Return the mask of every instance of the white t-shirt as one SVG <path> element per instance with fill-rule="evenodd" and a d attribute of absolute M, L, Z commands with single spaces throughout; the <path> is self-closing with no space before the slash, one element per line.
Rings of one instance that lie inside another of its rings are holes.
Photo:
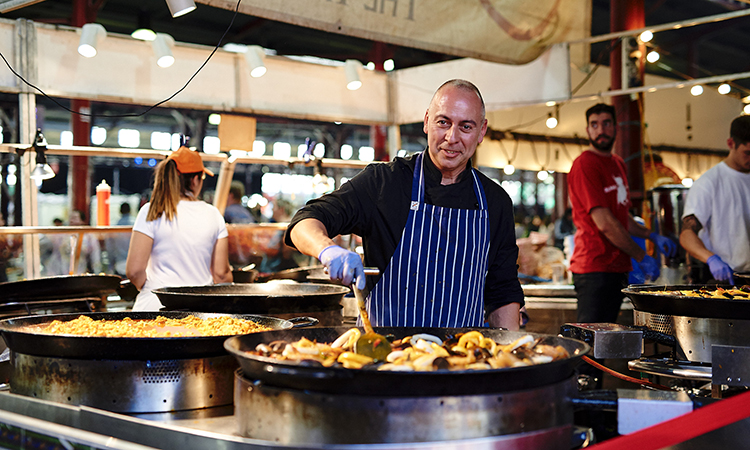
<path fill-rule="evenodd" d="M 742 173 L 731 168 L 723 161 L 704 173 L 693 185 L 688 192 L 683 217 L 694 215 L 703 226 L 698 235 L 708 250 L 716 254 L 736 272 L 750 272 L 750 174 Z"/>
<path fill-rule="evenodd" d="M 228 236 L 224 220 L 217 208 L 202 201 L 190 201 L 182 200 L 178 203 L 176 216 L 173 221 L 168 221 L 164 213 L 155 221 L 146 221 L 150 203 L 143 206 L 139 212 L 132 229 L 147 235 L 154 240 L 146 272 L 146 282 L 137 297 L 133 311 L 157 311 L 163 306 L 151 290 L 163 287 L 208 285 L 214 283 L 211 271 L 211 257 L 217 240 Z"/>

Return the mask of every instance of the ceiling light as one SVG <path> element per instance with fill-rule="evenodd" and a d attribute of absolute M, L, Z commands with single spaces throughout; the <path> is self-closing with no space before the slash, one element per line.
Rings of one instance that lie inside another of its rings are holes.
<path fill-rule="evenodd" d="M 347 85 L 347 89 L 351 90 L 355 90 L 359 89 L 362 85 L 360 80 L 358 70 L 363 66 L 359 61 L 352 59 L 348 59 L 345 63 L 345 70 Z"/>
<path fill-rule="evenodd" d="M 262 47 L 256 45 L 248 46 L 245 56 L 246 61 L 250 68 L 250 73 L 251 77 L 255 78 L 259 78 L 265 74 L 267 70 L 264 64 L 263 57 L 264 59 L 265 54 Z"/>
<path fill-rule="evenodd" d="M 546 126 L 550 129 L 555 129 L 558 124 L 558 119 L 551 114 L 553 113 L 549 113 L 545 123 L 546 123 Z"/>
<path fill-rule="evenodd" d="M 694 180 L 692 178 L 688 177 L 684 178 L 683 178 L 681 182 L 683 186 L 690 188 L 693 184 Z"/>
<path fill-rule="evenodd" d="M 374 69 L 375 71 L 375 63 L 371 61 L 364 66 L 367 70 L 373 71 Z"/>
<path fill-rule="evenodd" d="M 106 37 L 106 30 L 102 25 L 94 23 L 89 23 L 84 25 L 83 24 L 78 50 L 79 54 L 88 58 L 94 57 L 97 53 L 97 43 Z"/>
<path fill-rule="evenodd" d="M 395 68 L 395 63 L 393 59 L 389 59 L 385 61 L 384 60 L 383 66 L 385 71 L 393 71 Z"/>
<path fill-rule="evenodd" d="M 131 37 L 135 39 L 147 41 L 152 41 L 156 38 L 156 34 L 151 27 L 150 22 L 150 16 L 146 11 L 142 10 L 138 14 L 138 25 L 136 29 L 131 33 Z"/>
<path fill-rule="evenodd" d="M 36 167 L 31 171 L 30 178 L 37 181 L 49 179 L 54 177 L 55 173 L 47 163 L 45 153 L 47 146 L 47 142 L 39 128 L 36 133 L 35 140 L 31 147 L 36 153 Z"/>
<path fill-rule="evenodd" d="M 210 113 L 208 117 L 208 123 L 212 125 L 219 125 L 221 121 L 221 114 L 215 113 Z"/>
<path fill-rule="evenodd" d="M 690 91 L 693 96 L 698 96 L 702 94 L 703 92 L 703 86 L 699 85 L 695 85 L 693 86 L 692 86 Z"/>
<path fill-rule="evenodd" d="M 723 95 L 725 95 L 731 92 L 731 86 L 727 83 L 722 83 L 722 84 L 718 86 L 718 92 Z"/>
<path fill-rule="evenodd" d="M 638 39 L 642 42 L 644 43 L 649 42 L 653 39 L 653 34 L 650 30 L 646 30 L 639 35 Z"/>
<path fill-rule="evenodd" d="M 157 33 L 152 45 L 153 51 L 157 58 L 157 64 L 159 67 L 166 68 L 171 66 L 174 64 L 175 60 L 171 50 L 175 43 L 174 39 L 170 35 L 163 33 Z"/>
<path fill-rule="evenodd" d="M 503 168 L 503 172 L 507 175 L 512 175 L 515 171 L 515 167 L 511 164 L 509 163 Z"/>
<path fill-rule="evenodd" d="M 660 56 L 658 52 L 656 51 L 652 51 L 647 54 L 646 59 L 649 63 L 654 63 L 659 60 Z"/>
<path fill-rule="evenodd" d="M 167 0 L 168 7 L 173 18 L 176 18 L 186 14 L 197 8 L 193 0 Z"/>
<path fill-rule="evenodd" d="M 545 170 L 540 170 L 537 174 L 537 178 L 541 181 L 543 181 L 547 179 L 549 175 L 549 173 Z"/>
<path fill-rule="evenodd" d="M 554 101 L 547 101 L 545 104 L 546 106 L 551 107 L 555 106 L 556 104 L 556 102 Z"/>
<path fill-rule="evenodd" d="M 745 114 L 750 115 L 750 104 L 748 104 L 744 106 L 743 111 Z"/>

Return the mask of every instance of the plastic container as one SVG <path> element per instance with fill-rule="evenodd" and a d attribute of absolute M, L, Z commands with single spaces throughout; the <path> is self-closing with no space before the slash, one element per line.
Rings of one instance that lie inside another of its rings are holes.
<path fill-rule="evenodd" d="M 110 203 L 111 189 L 104 179 L 96 188 L 97 204 L 97 226 L 110 226 Z"/>

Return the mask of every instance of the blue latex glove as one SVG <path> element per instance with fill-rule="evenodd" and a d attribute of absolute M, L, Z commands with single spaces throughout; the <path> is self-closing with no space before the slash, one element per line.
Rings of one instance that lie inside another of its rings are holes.
<path fill-rule="evenodd" d="M 674 257 L 677 252 L 677 245 L 670 239 L 655 232 L 653 232 L 649 235 L 649 239 L 654 242 L 658 250 L 668 257 Z"/>
<path fill-rule="evenodd" d="M 318 258 L 328 270 L 329 275 L 332 280 L 340 280 L 344 285 L 349 286 L 356 278 L 356 287 L 361 290 L 365 288 L 366 281 L 362 261 L 358 254 L 336 245 L 332 245 L 323 249 L 319 254 Z"/>
<path fill-rule="evenodd" d="M 724 263 L 718 255 L 713 255 L 707 259 L 707 263 L 714 279 L 722 281 L 727 281 L 734 286 L 733 271 L 725 262 Z"/>
<path fill-rule="evenodd" d="M 647 279 L 654 281 L 659 278 L 660 272 L 659 264 L 657 262 L 654 258 L 646 254 L 643 259 L 638 263 L 643 273 Z"/>

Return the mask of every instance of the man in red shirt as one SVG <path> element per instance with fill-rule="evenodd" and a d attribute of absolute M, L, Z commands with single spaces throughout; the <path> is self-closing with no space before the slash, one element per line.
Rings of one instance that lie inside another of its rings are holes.
<path fill-rule="evenodd" d="M 577 319 L 578 323 L 616 322 L 623 296 L 620 290 L 627 285 L 627 274 L 632 270 L 631 261 L 640 265 L 644 274 L 654 280 L 659 277 L 659 264 L 634 241 L 632 236 L 651 239 L 658 249 L 671 256 L 677 251 L 675 243 L 637 223 L 629 212 L 630 203 L 626 169 L 623 159 L 612 152 L 616 131 L 615 111 L 612 106 L 599 103 L 587 110 L 587 132 L 591 146 L 576 158 L 568 175 L 569 190 L 573 213 L 573 220 L 577 229 L 570 266 L 578 300 Z"/>

